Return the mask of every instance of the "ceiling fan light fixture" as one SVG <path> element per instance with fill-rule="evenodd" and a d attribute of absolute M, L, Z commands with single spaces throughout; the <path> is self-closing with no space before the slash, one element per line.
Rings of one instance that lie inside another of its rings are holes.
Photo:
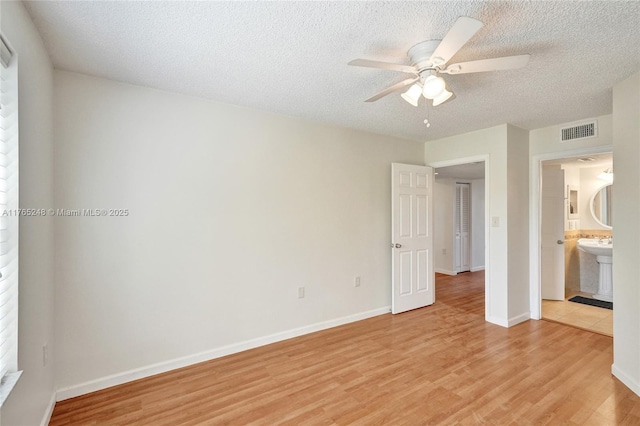
<path fill-rule="evenodd" d="M 437 97 L 433 99 L 433 105 L 434 107 L 439 105 L 443 103 L 449 99 L 454 94 L 445 88 L 443 92 Z"/>
<path fill-rule="evenodd" d="M 401 97 L 410 104 L 417 107 L 418 106 L 418 102 L 422 93 L 422 87 L 417 83 L 411 86 L 407 91 L 401 94 Z"/>
<path fill-rule="evenodd" d="M 440 77 L 436 77 L 435 75 L 429 75 L 424 81 L 424 85 L 422 93 L 425 98 L 430 99 L 434 99 L 441 95 L 446 89 L 446 85 L 444 80 Z"/>
<path fill-rule="evenodd" d="M 603 172 L 598 175 L 598 178 L 609 182 L 613 182 L 613 169 L 610 167 L 606 169 Z"/>

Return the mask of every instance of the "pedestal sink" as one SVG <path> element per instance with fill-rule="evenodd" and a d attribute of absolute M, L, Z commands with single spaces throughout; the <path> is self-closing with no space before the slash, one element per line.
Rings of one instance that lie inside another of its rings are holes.
<path fill-rule="evenodd" d="M 597 294 L 593 295 L 593 298 L 611 302 L 613 301 L 612 276 L 612 253 L 613 245 L 610 239 L 597 239 L 583 238 L 578 240 L 577 245 L 579 250 L 595 255 L 599 266 L 599 282 Z"/>

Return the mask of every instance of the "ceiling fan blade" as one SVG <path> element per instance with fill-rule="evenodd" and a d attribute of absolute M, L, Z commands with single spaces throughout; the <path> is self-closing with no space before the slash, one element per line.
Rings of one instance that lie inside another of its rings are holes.
<path fill-rule="evenodd" d="M 410 78 L 402 81 L 401 82 L 389 87 L 375 95 L 364 101 L 366 102 L 372 102 L 376 101 L 381 98 L 412 84 L 418 81 L 419 77 L 414 78 Z"/>
<path fill-rule="evenodd" d="M 407 65 L 398 64 L 362 59 L 356 59 L 349 62 L 347 65 L 373 68 L 389 70 L 396 71 L 413 74 L 419 74 L 415 67 Z"/>
<path fill-rule="evenodd" d="M 524 55 L 520 55 L 472 61 L 452 64 L 440 72 L 450 74 L 460 74 L 480 72 L 506 70 L 516 69 L 524 67 L 529 62 L 530 55 L 526 54 Z"/>
<path fill-rule="evenodd" d="M 460 16 L 433 53 L 431 57 L 431 62 L 437 65 L 442 65 L 448 62 L 468 40 L 472 38 L 483 25 L 482 22 L 469 17 Z"/>

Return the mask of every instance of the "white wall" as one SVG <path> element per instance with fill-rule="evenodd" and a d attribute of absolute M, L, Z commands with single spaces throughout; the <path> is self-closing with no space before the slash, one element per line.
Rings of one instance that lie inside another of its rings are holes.
<path fill-rule="evenodd" d="M 489 172 L 485 177 L 488 181 L 489 221 L 493 216 L 499 220 L 499 226 L 490 228 L 488 241 L 490 261 L 486 274 L 485 298 L 486 302 L 486 320 L 505 326 L 513 325 L 529 318 L 528 302 L 529 298 L 528 293 L 521 290 L 522 284 L 509 281 L 509 265 L 525 265 L 521 271 L 512 271 L 511 276 L 528 283 L 528 249 L 522 249 L 521 242 L 528 245 L 528 236 L 526 232 L 528 218 L 520 209 L 528 211 L 527 188 L 528 167 L 527 163 L 528 141 L 528 132 L 509 125 L 502 125 L 425 143 L 425 162 L 429 165 L 440 166 L 445 163 L 459 159 L 481 156 L 489 156 Z M 523 240 L 515 243 L 518 250 L 508 256 L 509 249 L 508 230 L 513 231 Z M 513 168 L 507 166 L 508 148 L 512 143 L 510 159 L 514 164 Z M 510 217 L 514 217 L 519 222 L 509 223 Z M 509 193 L 515 193 L 514 199 L 509 199 Z M 512 183 L 508 185 L 508 178 L 514 179 Z M 515 211 L 509 216 L 509 207 Z M 524 236 L 519 228 L 524 228 Z M 524 161 L 518 157 L 524 155 Z M 517 312 L 524 306 L 524 311 Z M 513 294 L 509 296 L 513 286 Z M 520 207 L 514 203 L 521 203 Z M 523 182 L 525 186 L 520 188 Z"/>
<path fill-rule="evenodd" d="M 129 217 L 59 217 L 56 239 L 57 261 L 56 325 L 58 386 L 72 387 L 108 376 L 282 332 L 356 314 L 384 311 L 390 304 L 391 162 L 423 163 L 423 144 L 350 130 L 71 73 L 55 71 L 56 148 L 56 204 L 58 208 L 129 208 Z M 306 286 L 306 298 L 297 299 L 297 287 Z M 354 288 L 354 276 L 361 276 L 362 287 Z"/>
<path fill-rule="evenodd" d="M 514 318 L 524 318 L 529 319 L 529 230 L 528 226 L 529 216 L 529 159 L 528 155 L 529 149 L 529 131 L 513 126 L 507 125 L 507 168 L 508 224 L 508 313 L 511 323 Z"/>
<path fill-rule="evenodd" d="M 453 230 L 454 224 L 453 220 L 454 210 L 455 186 L 455 180 L 449 179 L 436 179 L 434 183 L 433 197 L 434 201 L 433 205 L 434 209 L 433 215 L 434 219 L 433 230 L 434 228 L 434 263 L 436 272 L 442 273 L 450 275 L 455 275 L 453 263 Z"/>
<path fill-rule="evenodd" d="M 598 133 L 597 137 L 561 143 L 559 137 L 561 128 L 571 125 L 571 123 L 565 123 L 544 128 L 531 130 L 529 135 L 530 143 L 530 162 L 537 158 L 542 159 L 556 159 L 581 155 L 586 155 L 590 152 L 605 152 L 612 146 L 612 115 L 596 117 L 598 125 Z M 588 205 L 591 194 L 586 193 L 589 188 L 583 190 L 580 186 L 580 165 L 562 165 L 565 172 L 565 184 L 579 187 L 579 199 L 580 207 L 578 219 L 572 219 L 577 229 L 594 229 L 595 223 L 592 219 Z M 589 121 L 594 119 L 586 119 L 576 122 L 579 123 Z M 565 229 L 569 229 L 569 223 L 565 221 Z M 538 166 L 537 162 L 534 167 Z"/>
<path fill-rule="evenodd" d="M 610 115 L 596 117 L 598 124 L 598 136 L 592 138 L 561 143 L 559 140 L 560 136 L 560 128 L 571 125 L 568 123 L 531 130 L 529 136 L 530 141 L 529 150 L 531 157 L 538 155 L 550 153 L 559 153 L 598 147 L 612 144 L 612 116 Z M 589 118 L 578 122 L 583 122 L 590 121 Z"/>
<path fill-rule="evenodd" d="M 640 222 L 638 218 L 640 210 L 640 192 L 637 187 L 640 179 L 640 95 L 640 71 L 613 88 L 613 133 L 615 176 L 614 207 L 612 212 L 614 225 L 613 275 L 614 295 L 614 364 L 612 370 L 615 376 L 640 395 Z"/>
<path fill-rule="evenodd" d="M 2 424 L 7 425 L 38 425 L 48 415 L 54 390 L 53 352 L 54 346 L 54 312 L 53 247 L 54 229 L 52 217 L 20 217 L 20 238 L 19 329 L 18 367 L 25 372 L 2 408 Z M 52 81 L 52 66 L 41 39 L 22 4 L 18 2 L 2 2 L 1 29 L 18 56 L 19 100 L 19 140 L 20 208 L 50 208 L 53 204 L 53 192 Z M 50 357 L 48 365 L 43 367 L 43 344 L 48 344 Z"/>
<path fill-rule="evenodd" d="M 471 230 L 472 234 L 471 239 L 471 271 L 483 270 L 485 266 L 485 179 L 476 179 L 471 181 Z"/>

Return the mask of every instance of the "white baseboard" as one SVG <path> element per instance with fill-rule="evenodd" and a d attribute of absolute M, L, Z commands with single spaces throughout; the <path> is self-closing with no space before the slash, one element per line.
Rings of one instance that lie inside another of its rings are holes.
<path fill-rule="evenodd" d="M 618 379 L 626 386 L 639 396 L 640 396 L 640 384 L 631 378 L 631 377 L 621 370 L 614 364 L 612 367 L 612 374 Z"/>
<path fill-rule="evenodd" d="M 508 323 L 508 327 L 510 327 L 521 323 L 527 321 L 532 318 L 529 312 L 525 312 L 517 316 L 509 318 Z"/>
<path fill-rule="evenodd" d="M 457 272 L 443 269 L 436 268 L 433 270 L 437 273 L 454 276 L 458 274 Z M 486 270 L 484 266 L 478 266 L 480 267 L 475 267 L 470 269 L 470 272 L 474 272 Z"/>
<path fill-rule="evenodd" d="M 509 327 L 508 322 L 506 319 L 489 316 L 485 316 L 485 320 L 493 324 L 501 326 L 507 328 Z"/>
<path fill-rule="evenodd" d="M 56 400 L 56 395 L 55 391 L 52 395 L 48 405 L 41 422 L 41 426 L 46 426 L 49 424 L 55 406 Z"/>
<path fill-rule="evenodd" d="M 314 324 L 261 337 L 217 348 L 187 356 L 154 364 L 139 368 L 130 370 L 59 389 L 56 394 L 56 400 L 60 401 L 136 380 L 206 361 L 292 338 L 384 314 L 390 313 L 390 306 L 380 308 Z"/>
<path fill-rule="evenodd" d="M 531 319 L 529 311 L 527 312 L 511 318 L 507 319 L 488 316 L 484 317 L 486 321 L 506 328 L 513 326 Z"/>

